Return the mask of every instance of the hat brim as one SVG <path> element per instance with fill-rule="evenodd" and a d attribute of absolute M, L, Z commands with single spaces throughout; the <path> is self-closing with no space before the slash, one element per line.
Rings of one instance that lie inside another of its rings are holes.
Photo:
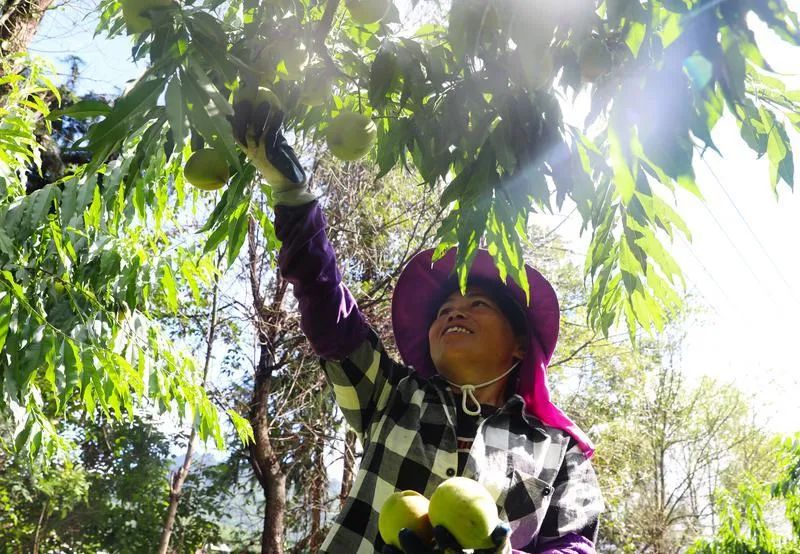
<path fill-rule="evenodd" d="M 442 291 L 454 277 L 456 250 L 452 249 L 436 262 L 432 262 L 433 250 L 429 249 L 419 253 L 409 262 L 399 277 L 392 299 L 392 322 L 396 343 L 403 361 L 424 376 L 430 376 L 436 373 L 429 352 L 428 332 L 432 313 L 437 307 L 432 305 L 441 301 Z M 559 304 L 553 287 L 538 271 L 527 265 L 526 270 L 530 291 L 530 303 L 528 304 L 523 290 L 509 277 L 504 284 L 488 250 L 479 250 L 470 269 L 468 278 L 478 278 L 497 282 L 506 286 L 510 295 L 525 311 L 528 327 L 531 331 L 531 340 L 536 340 L 544 356 L 545 366 L 549 361 L 557 343 L 559 328 Z"/>

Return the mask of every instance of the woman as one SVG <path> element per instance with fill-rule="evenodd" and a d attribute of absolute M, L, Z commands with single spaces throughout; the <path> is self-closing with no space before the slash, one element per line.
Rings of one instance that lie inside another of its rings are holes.
<path fill-rule="evenodd" d="M 405 366 L 390 359 L 341 280 L 334 254 L 325 234 L 326 222 L 318 204 L 306 187 L 303 170 L 280 131 L 279 120 L 266 104 L 254 107 L 245 102 L 235 105 L 234 133 L 255 166 L 265 175 L 282 174 L 282 179 L 272 179 L 276 234 L 283 244 L 278 259 L 283 277 L 292 283 L 301 314 L 301 327 L 319 356 L 339 406 L 365 449 L 355 483 L 321 550 L 336 553 L 391 552 L 377 532 L 378 511 L 386 498 L 395 491 L 413 489 L 429 497 L 440 482 L 458 474 L 481 482 L 495 498 L 501 518 L 509 524 L 498 527 L 492 535 L 497 547 L 491 552 L 593 553 L 602 498 L 589 459 L 593 450 L 588 437 L 551 403 L 544 374 L 557 342 L 559 319 L 558 299 L 549 283 L 534 268 L 526 267 L 531 293 L 530 303 L 517 285 L 501 281 L 489 254 L 480 250 L 472 264 L 467 291 L 462 295 L 452 276 L 456 252 L 451 251 L 434 264 L 431 249 L 414 256 L 399 277 L 392 301 L 393 332 Z M 412 533 L 404 532 L 401 539 L 406 553 L 428 551 Z M 437 548 L 460 549 L 446 528 L 436 529 Z"/>

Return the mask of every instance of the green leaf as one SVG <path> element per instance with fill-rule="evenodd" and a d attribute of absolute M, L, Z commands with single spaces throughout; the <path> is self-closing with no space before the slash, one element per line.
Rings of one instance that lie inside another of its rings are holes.
<path fill-rule="evenodd" d="M 10 294 L 1 291 L 0 296 L 0 355 L 1 355 L 7 339 L 12 314 L 11 310 L 12 298 Z"/>
<path fill-rule="evenodd" d="M 76 345 L 71 339 L 66 339 L 63 345 L 63 360 L 65 372 L 65 382 L 61 397 L 61 404 L 64 405 L 71 395 L 74 388 L 80 384 L 84 372 L 83 361 Z"/>
<path fill-rule="evenodd" d="M 208 112 L 209 100 L 205 90 L 191 77 L 182 72 L 181 81 L 184 86 L 183 91 L 191 105 L 188 116 L 192 126 L 196 128 L 207 142 L 224 153 L 230 165 L 237 170 L 241 168 L 238 151 L 234 143 L 232 129 L 227 120 L 212 107 Z"/>
<path fill-rule="evenodd" d="M 701 90 L 710 82 L 713 76 L 713 66 L 710 61 L 700 54 L 696 53 L 686 58 L 683 63 L 684 70 L 689 77 L 696 90 Z"/>
<path fill-rule="evenodd" d="M 167 307 L 171 312 L 175 313 L 178 309 L 177 286 L 171 266 L 168 264 L 163 264 L 161 274 L 161 283 L 165 297 Z"/>
<path fill-rule="evenodd" d="M 228 268 L 232 265 L 238 256 L 240 250 L 246 236 L 249 218 L 249 202 L 243 202 L 231 216 L 228 229 L 228 239 L 227 258 Z"/>
<path fill-rule="evenodd" d="M 368 94 L 369 101 L 371 105 L 378 109 L 382 108 L 386 105 L 387 99 L 387 95 L 395 85 L 398 74 L 397 51 L 396 44 L 385 41 L 379 49 L 373 62 L 370 71 Z"/>
<path fill-rule="evenodd" d="M 101 116 L 107 116 L 112 112 L 112 108 L 105 102 L 98 100 L 82 100 L 63 109 L 51 111 L 46 118 L 49 120 L 54 120 L 64 116 L 68 116 L 75 119 L 84 119 Z"/>
<path fill-rule="evenodd" d="M 773 190 L 777 185 L 779 177 L 778 172 L 778 166 L 787 154 L 787 148 L 777 130 L 773 129 L 769 134 L 767 146 L 767 152 L 770 165 L 770 178 Z"/>
<path fill-rule="evenodd" d="M 642 42 L 644 42 L 644 38 L 647 33 L 647 26 L 640 22 L 633 21 L 628 29 L 628 33 L 625 38 L 625 42 L 631 50 L 633 57 L 639 57 L 639 50 L 642 46 Z"/>
<path fill-rule="evenodd" d="M 25 216 L 29 224 L 34 228 L 45 223 L 45 220 L 51 207 L 54 189 L 53 185 L 48 185 L 30 195 L 27 200 L 28 203 Z"/>
<path fill-rule="evenodd" d="M 218 111 L 214 112 L 207 110 L 210 116 L 214 117 L 220 114 L 224 116 L 233 116 L 233 109 L 228 101 L 211 81 L 206 74 L 203 66 L 197 63 L 190 63 L 189 68 L 195 78 L 197 83 L 211 100 L 216 107 Z"/>
<path fill-rule="evenodd" d="M 173 139 L 178 147 L 179 151 L 182 150 L 186 134 L 186 128 L 184 108 L 184 104 L 180 81 L 177 75 L 171 79 L 167 88 L 165 97 L 166 109 L 170 127 Z"/>
<path fill-rule="evenodd" d="M 228 409 L 226 412 L 230 418 L 238 435 L 244 446 L 254 442 L 254 433 L 251 425 L 249 421 L 241 416 L 233 409 Z"/>
<path fill-rule="evenodd" d="M 165 83 L 165 78 L 156 78 L 151 80 L 142 80 L 115 104 L 113 111 L 101 122 L 91 126 L 85 138 L 88 144 L 86 148 L 93 153 L 92 161 L 84 170 L 84 175 L 93 175 L 105 161 L 110 154 L 128 137 L 131 129 L 136 127 L 140 121 L 139 115 L 154 106 L 164 87 Z"/>
<path fill-rule="evenodd" d="M 627 204 L 633 195 L 635 188 L 635 182 L 626 158 L 624 154 L 624 151 L 616 132 L 612 127 L 609 127 L 608 134 L 610 160 L 613 169 L 614 177 L 614 183 L 619 194 L 623 204 Z"/>

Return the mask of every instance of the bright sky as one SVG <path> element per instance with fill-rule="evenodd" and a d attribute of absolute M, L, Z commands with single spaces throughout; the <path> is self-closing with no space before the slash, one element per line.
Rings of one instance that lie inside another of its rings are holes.
<path fill-rule="evenodd" d="M 781 182 L 777 200 L 770 187 L 767 159 L 758 160 L 739 138 L 735 123 L 728 116 L 718 124 L 713 137 L 725 158 L 711 152 L 695 165 L 698 183 L 706 198 L 705 204 L 685 192 L 676 195 L 677 206 L 694 235 L 691 245 L 679 239 L 670 249 L 683 268 L 687 284 L 699 304 L 708 308 L 703 317 L 689 329 L 684 360 L 686 372 L 694 378 L 708 375 L 736 383 L 742 391 L 754 395 L 763 421 L 776 431 L 786 433 L 800 432 L 800 377 L 797 348 L 800 344 L 800 244 L 800 196 Z M 143 71 L 130 62 L 130 39 L 124 36 L 112 41 L 92 37 L 96 23 L 93 0 L 75 0 L 64 3 L 64 8 L 48 12 L 30 51 L 54 61 L 63 80 L 69 67 L 59 60 L 71 52 L 84 60 L 78 91 L 118 94 L 127 80 L 136 78 Z M 778 71 L 800 76 L 800 48 L 793 48 L 767 32 L 756 33 L 761 48 Z M 800 142 L 796 133 L 792 137 L 797 178 L 800 182 Z M 566 240 L 575 240 L 577 227 L 565 224 Z M 800 0 L 790 0 L 789 4 L 798 12 Z M 795 88 L 800 90 L 800 79 L 794 79 Z"/>

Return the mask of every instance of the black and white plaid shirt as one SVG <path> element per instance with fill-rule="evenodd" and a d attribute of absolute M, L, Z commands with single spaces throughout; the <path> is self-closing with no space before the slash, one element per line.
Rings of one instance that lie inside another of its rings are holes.
<path fill-rule="evenodd" d="M 456 403 L 453 393 L 441 377 L 423 378 L 410 369 L 389 358 L 375 332 L 370 332 L 366 340 L 350 355 L 342 361 L 323 360 L 322 364 L 342 412 L 359 437 L 364 453 L 352 490 L 322 546 L 322 552 L 337 554 L 372 554 L 381 550 L 383 543 L 378 531 L 378 511 L 387 497 L 395 491 L 411 489 L 430 497 L 439 483 L 457 474 Z M 546 543 L 570 533 L 582 535 L 593 541 L 597 534 L 598 517 L 604 506 L 593 467 L 575 441 L 565 432 L 545 425 L 525 412 L 523 399 L 515 394 L 496 412 L 481 420 L 463 474 L 483 484 L 495 498 L 501 517 L 510 523 L 512 530 L 511 541 L 514 549 L 535 552 L 546 549 Z"/>

